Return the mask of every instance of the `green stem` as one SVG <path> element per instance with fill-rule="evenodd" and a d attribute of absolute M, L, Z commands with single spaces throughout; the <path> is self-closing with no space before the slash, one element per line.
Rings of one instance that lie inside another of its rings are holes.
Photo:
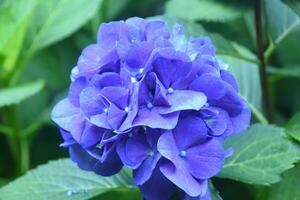
<path fill-rule="evenodd" d="M 263 124 L 266 124 L 270 123 L 268 121 L 262 113 L 251 104 L 250 103 L 250 108 L 253 114 L 259 122 Z"/>

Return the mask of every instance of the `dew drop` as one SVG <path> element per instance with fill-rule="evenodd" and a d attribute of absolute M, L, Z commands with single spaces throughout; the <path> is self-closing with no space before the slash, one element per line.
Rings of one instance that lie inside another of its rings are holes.
<path fill-rule="evenodd" d="M 71 190 L 68 190 L 67 193 L 68 196 L 73 196 L 79 193 L 79 190 L 75 189 Z"/>

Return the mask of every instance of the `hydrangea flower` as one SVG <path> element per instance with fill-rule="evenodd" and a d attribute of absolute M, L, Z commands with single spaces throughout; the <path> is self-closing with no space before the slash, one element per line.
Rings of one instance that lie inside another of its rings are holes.
<path fill-rule="evenodd" d="M 125 166 L 133 170 L 133 179 L 147 200 L 167 200 L 178 190 L 182 193 L 185 200 L 206 200 L 210 199 L 208 180 L 221 170 L 225 159 L 230 154 L 222 146 L 224 140 L 231 135 L 242 131 L 248 127 L 250 119 L 250 112 L 247 103 L 238 93 L 238 86 L 233 76 L 216 57 L 215 49 L 209 38 L 194 38 L 186 39 L 182 25 L 175 25 L 171 32 L 165 23 L 159 20 L 146 20 L 135 17 L 124 21 L 105 23 L 101 25 L 98 34 L 97 43 L 87 46 L 83 51 L 71 74 L 71 84 L 68 96 L 55 106 L 51 115 L 54 122 L 58 124 L 64 141 L 60 146 L 69 148 L 70 157 L 82 169 L 92 171 L 103 176 L 110 176 L 119 172 Z"/>

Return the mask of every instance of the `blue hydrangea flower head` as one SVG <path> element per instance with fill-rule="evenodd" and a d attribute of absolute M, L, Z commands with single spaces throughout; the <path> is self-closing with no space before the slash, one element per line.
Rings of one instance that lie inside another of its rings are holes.
<path fill-rule="evenodd" d="M 57 104 L 52 111 L 52 120 L 59 126 L 64 142 L 60 145 L 69 149 L 71 159 L 82 169 L 92 171 L 103 176 L 110 176 L 119 172 L 125 166 L 133 170 L 133 179 L 147 200 L 167 200 L 178 190 L 182 193 L 185 200 L 209 200 L 208 180 L 221 170 L 228 152 L 222 148 L 224 140 L 231 135 L 242 131 L 248 127 L 250 119 L 250 113 L 248 104 L 238 93 L 238 86 L 233 76 L 216 57 L 216 51 L 210 39 L 206 37 L 202 38 L 185 38 L 183 26 L 176 24 L 171 32 L 167 25 L 162 20 L 147 20 L 135 17 L 124 21 L 105 23 L 101 24 L 98 32 L 97 43 L 87 46 L 82 52 L 71 74 L 71 83 L 68 96 Z"/>

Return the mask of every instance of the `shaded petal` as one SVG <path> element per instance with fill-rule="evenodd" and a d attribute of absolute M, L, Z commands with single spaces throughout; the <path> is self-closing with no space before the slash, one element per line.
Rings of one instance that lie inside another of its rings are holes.
<path fill-rule="evenodd" d="M 239 133 L 243 131 L 247 128 L 248 128 L 250 123 L 251 117 L 251 112 L 247 102 L 244 100 L 242 100 L 242 103 L 243 107 L 241 112 L 237 115 L 231 118 L 232 123 L 233 127 L 233 132 L 235 133 Z"/>
<path fill-rule="evenodd" d="M 60 132 L 62 137 L 64 141 L 64 142 L 60 144 L 60 147 L 68 147 L 77 143 L 73 138 L 71 134 L 68 132 L 62 129 L 60 129 Z"/>
<path fill-rule="evenodd" d="M 108 101 L 114 104 L 120 108 L 124 109 L 127 106 L 129 98 L 129 89 L 121 87 L 117 87 L 109 86 L 111 87 L 106 87 L 101 90 L 101 94 L 106 98 L 108 99 Z"/>
<path fill-rule="evenodd" d="M 98 174 L 104 176 L 110 176 L 115 174 L 119 172 L 123 166 L 117 155 L 113 152 L 112 151 L 110 157 L 109 155 L 109 160 L 104 161 L 106 162 L 101 162 L 100 160 L 96 159 L 88 153 L 81 147 L 78 145 L 74 145 L 69 148 L 70 157 L 80 168 L 84 170 L 93 171 Z"/>
<path fill-rule="evenodd" d="M 205 104 L 207 100 L 206 96 L 201 92 L 186 90 L 176 90 L 171 94 L 167 95 L 168 101 L 169 102 L 171 106 L 169 107 L 160 107 L 160 108 L 159 112 L 162 114 L 166 114 L 171 113 L 176 111 L 189 110 L 200 110 Z"/>
<path fill-rule="evenodd" d="M 176 166 L 169 161 L 165 161 L 160 164 L 160 170 L 166 178 L 167 178 L 181 189 L 190 196 L 195 197 L 201 195 L 202 189 L 203 186 L 194 178 L 193 178 L 188 170 L 185 165 L 183 160 L 178 159 L 177 163 L 176 161 Z"/>
<path fill-rule="evenodd" d="M 238 93 L 239 89 L 237 82 L 235 78 L 229 71 L 225 70 L 220 70 L 220 72 L 222 80 L 223 80 L 229 84 L 230 84 Z"/>
<path fill-rule="evenodd" d="M 89 117 L 95 115 L 104 113 L 109 104 L 108 103 L 101 95 L 99 90 L 94 87 L 87 87 L 81 92 L 80 97 L 80 107 L 82 111 L 85 115 Z"/>
<path fill-rule="evenodd" d="M 211 139 L 204 143 L 197 145 L 186 150 L 186 157 L 185 157 L 187 168 L 188 168 L 190 173 L 195 177 L 199 179 L 206 179 L 210 178 L 218 173 L 222 168 L 224 163 L 225 157 L 225 151 L 223 150 L 221 142 L 220 142 L 216 139 Z"/>
<path fill-rule="evenodd" d="M 93 75 L 92 79 L 91 79 L 90 83 L 98 89 L 103 89 L 104 87 L 113 86 L 122 86 L 122 82 L 121 78 L 119 74 L 114 72 L 104 72 L 106 73 L 98 74 Z"/>
<path fill-rule="evenodd" d="M 164 21 L 160 21 L 156 20 L 157 21 L 151 21 L 146 24 L 145 31 L 145 35 L 148 42 L 153 43 L 159 38 L 161 37 L 165 38 L 169 38 L 170 37 L 170 33 L 169 32 L 168 27 Z"/>
<path fill-rule="evenodd" d="M 80 95 L 81 91 L 86 87 L 87 83 L 86 78 L 82 77 L 80 77 L 71 83 L 71 85 L 69 89 L 68 97 L 70 102 L 77 107 L 79 107 L 79 103 Z"/>
<path fill-rule="evenodd" d="M 140 186 L 139 187 L 142 193 L 146 200 L 167 200 L 175 193 L 176 189 L 175 185 L 167 179 L 164 176 L 160 171 L 158 168 L 156 169 L 155 169 L 151 177 L 147 182 Z"/>
<path fill-rule="evenodd" d="M 88 125 L 86 125 L 85 129 L 82 134 L 80 138 L 80 143 L 84 148 L 88 148 L 95 145 L 96 144 L 100 141 L 103 136 L 103 135 L 106 130 L 102 128 L 97 127 L 90 124 Z"/>
<path fill-rule="evenodd" d="M 68 98 L 65 98 L 55 105 L 55 106 L 52 111 L 51 115 L 51 119 L 63 129 L 67 131 L 70 131 L 70 123 L 72 122 L 73 118 L 79 115 L 81 115 L 80 113 L 80 109 L 72 104 L 71 103 Z"/>
<path fill-rule="evenodd" d="M 226 88 L 223 81 L 218 77 L 212 76 L 214 75 L 205 74 L 195 79 L 190 86 L 190 89 L 202 92 L 206 95 L 208 100 L 217 99 L 219 99 L 224 96 L 226 92 Z"/>
<path fill-rule="evenodd" d="M 123 110 L 119 109 L 118 107 L 113 104 L 111 104 L 108 110 L 107 117 L 107 121 L 110 126 L 111 127 L 115 130 L 118 130 L 120 126 L 123 122 L 127 114 L 128 113 Z"/>
<path fill-rule="evenodd" d="M 206 55 L 210 55 L 214 56 L 216 52 L 216 51 L 210 39 L 211 38 L 205 37 L 201 38 L 194 38 L 189 41 L 188 45 L 188 49 L 187 51 L 190 56 L 195 57 L 195 54 Z"/>
<path fill-rule="evenodd" d="M 214 136 L 219 136 L 226 132 L 227 127 L 228 129 L 228 124 L 230 120 L 229 116 L 228 116 L 227 112 L 223 111 L 224 110 L 219 109 L 217 114 L 216 115 L 211 117 L 212 118 L 204 119 L 204 120 L 206 124 L 210 131 L 210 134 Z"/>
<path fill-rule="evenodd" d="M 181 115 L 180 117 L 177 125 L 173 131 L 174 137 L 179 150 L 185 150 L 190 147 L 196 144 L 198 144 L 206 140 L 207 136 L 208 130 L 203 120 L 199 117 L 195 115 L 191 115 L 183 116 Z"/>
<path fill-rule="evenodd" d="M 172 88 L 175 89 L 186 89 L 178 82 L 184 82 L 184 80 L 192 69 L 192 65 L 190 60 L 188 56 L 185 54 L 181 52 L 175 51 L 174 49 L 170 48 L 166 48 L 161 50 L 154 56 L 152 63 L 154 70 L 156 73 L 159 79 L 163 84 L 166 88 L 167 88 L 171 87 L 173 83 L 176 83 L 181 88 Z"/>
<path fill-rule="evenodd" d="M 141 165 L 142 163 L 147 157 L 148 152 L 151 151 L 151 150 L 148 143 L 147 144 L 146 138 L 144 134 L 139 134 L 128 138 L 128 139 L 123 142 L 120 143 L 117 148 L 117 151 L 121 159 L 125 165 L 131 168 L 135 169 Z"/>
<path fill-rule="evenodd" d="M 163 115 L 158 112 L 158 108 L 154 107 L 152 109 L 144 108 L 140 108 L 138 113 L 137 116 L 133 122 L 133 126 L 148 126 L 151 128 L 152 128 L 173 129 L 176 125 L 178 120 L 179 114 L 179 112 L 175 112 L 168 114 Z"/>
<path fill-rule="evenodd" d="M 147 181 L 149 180 L 152 175 L 153 171 L 157 165 L 158 161 L 160 160 L 161 156 L 159 153 L 154 153 L 154 155 L 148 156 L 148 158 L 144 160 L 144 161 L 137 169 L 133 170 L 133 175 L 134 181 L 136 185 L 142 185 Z"/>
<path fill-rule="evenodd" d="M 183 200 L 211 200 L 210 194 L 208 186 L 208 181 L 206 180 L 199 180 L 199 182 L 203 185 L 201 193 L 202 194 L 197 197 L 191 197 L 185 194 Z"/>
<path fill-rule="evenodd" d="M 108 129 L 112 129 L 112 128 L 109 124 L 107 120 L 107 113 L 100 113 L 102 114 L 95 115 L 90 117 L 89 122 L 99 127 Z"/>
<path fill-rule="evenodd" d="M 150 43 L 146 42 L 140 42 L 138 43 L 134 43 L 130 45 L 119 43 L 118 42 L 117 48 L 120 59 L 126 63 L 126 68 L 130 73 L 131 75 L 135 76 L 142 72 L 138 71 L 144 68 L 147 61 L 148 60 L 153 49 L 153 47 Z"/>

